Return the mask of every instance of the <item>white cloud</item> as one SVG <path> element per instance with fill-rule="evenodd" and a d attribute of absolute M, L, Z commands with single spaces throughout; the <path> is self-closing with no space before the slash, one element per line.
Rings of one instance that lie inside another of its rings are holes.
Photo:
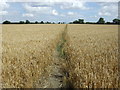
<path fill-rule="evenodd" d="M 9 7 L 9 4 L 6 3 L 6 0 L 4 1 L 0 1 L 0 9 L 3 10 L 4 10 L 4 9 Z"/>
<path fill-rule="evenodd" d="M 23 13 L 23 17 L 33 17 L 35 15 L 28 13 L 24 14 Z"/>
<path fill-rule="evenodd" d="M 82 17 L 84 16 L 79 13 L 75 12 L 68 11 L 70 12 L 59 14 L 61 17 L 65 17 L 72 18 L 78 17 Z"/>
<path fill-rule="evenodd" d="M 111 16 L 111 13 L 107 12 L 99 12 L 98 15 L 103 16 Z"/>
<path fill-rule="evenodd" d="M 0 0 L 0 15 L 6 15 L 8 13 L 5 9 L 9 8 L 9 4 L 5 2 L 8 0 Z"/>
<path fill-rule="evenodd" d="M 27 13 L 38 14 L 46 14 L 53 15 L 57 16 L 59 14 L 58 11 L 53 8 L 54 7 L 49 6 L 49 4 L 40 3 L 42 4 L 38 3 L 28 3 L 24 4 L 24 7 Z"/>
<path fill-rule="evenodd" d="M 88 1 L 99 2 L 118 2 L 120 0 L 85 0 Z"/>
<path fill-rule="evenodd" d="M 55 10 L 55 6 L 57 5 L 58 6 L 62 9 L 72 9 L 70 8 L 77 9 L 75 8 L 84 10 L 89 9 L 89 8 L 85 6 L 85 2 L 82 2 L 78 0 L 74 0 L 73 2 L 73 0 L 69 0 L 69 2 L 67 2 L 64 0 L 58 1 L 60 0 L 51 0 L 53 1 L 49 0 L 45 0 L 37 3 L 28 3 L 24 4 L 24 7 L 27 13 L 31 13 L 36 14 L 36 13 L 41 14 L 47 14 L 58 15 L 59 14 L 61 16 L 66 16 L 61 13 L 57 13 L 59 12 Z M 73 14 L 69 12 L 68 15 L 72 15 Z"/>
<path fill-rule="evenodd" d="M 43 13 L 47 13 L 51 8 L 52 7 L 47 7 L 35 6 L 35 4 L 25 4 L 24 7 L 28 12 L 32 12 Z"/>
<path fill-rule="evenodd" d="M 44 14 L 49 14 L 47 13 L 51 14 L 50 13 L 54 15 L 58 15 L 57 11 L 55 11 L 53 7 L 56 5 L 57 5 L 62 9 L 72 9 L 70 8 L 75 9 L 77 9 L 75 8 L 83 10 L 90 9 L 84 5 L 87 3 L 82 1 L 76 0 L 69 0 L 69 2 L 65 0 L 43 0 L 45 1 L 41 1 L 37 3 L 27 3 L 24 5 L 25 9 L 29 12 L 33 12 L 37 13 L 41 14 L 39 13 Z"/>
<path fill-rule="evenodd" d="M 91 2 L 118 2 L 120 0 L 34 0 L 34 2 L 67 2 L 78 1 Z M 33 2 L 33 0 L 9 0 L 9 2 Z M 0 1 L 4 1 L 5 0 L 0 0 Z"/>
<path fill-rule="evenodd" d="M 76 13 L 72 12 L 68 12 L 68 15 L 74 15 Z"/>
<path fill-rule="evenodd" d="M 118 4 L 116 3 L 101 3 L 100 6 L 101 4 L 101 8 L 98 13 L 99 16 L 115 16 L 115 18 L 117 14 L 118 16 Z"/>
<path fill-rule="evenodd" d="M 65 17 L 67 15 L 63 14 L 60 14 L 61 17 Z"/>
<path fill-rule="evenodd" d="M 0 11 L 0 15 L 5 15 L 9 12 L 6 11 Z"/>
<path fill-rule="evenodd" d="M 64 3 L 61 5 L 61 9 L 79 9 L 83 10 L 90 9 L 84 5 L 87 3 L 85 2 L 77 0 L 74 0 L 76 1 L 72 1 Z"/>
<path fill-rule="evenodd" d="M 91 18 L 98 18 L 98 16 L 96 15 L 92 16 L 89 17 Z"/>
<path fill-rule="evenodd" d="M 56 10 L 52 10 L 52 14 L 54 15 L 58 15 L 58 12 Z"/>

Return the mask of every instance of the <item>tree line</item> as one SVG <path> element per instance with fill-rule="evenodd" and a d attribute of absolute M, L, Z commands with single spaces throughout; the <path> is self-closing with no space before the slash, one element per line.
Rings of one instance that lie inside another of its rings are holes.
<path fill-rule="evenodd" d="M 16 22 L 11 22 L 7 20 L 2 23 L 4 24 L 56 24 L 53 22 L 47 22 L 49 21 L 45 22 L 43 21 L 39 22 L 38 21 L 32 22 L 28 21 L 30 20 Z"/>
<path fill-rule="evenodd" d="M 100 19 L 96 22 L 84 22 L 84 19 L 79 19 L 69 23 L 70 24 L 120 24 L 120 19 L 115 18 L 115 19 L 112 20 L 112 22 L 105 22 L 104 18 L 100 17 L 102 18 L 98 18 Z"/>
<path fill-rule="evenodd" d="M 69 24 L 120 24 L 120 19 L 115 18 L 115 20 L 114 18 L 112 22 L 105 22 L 104 18 L 100 17 L 102 18 L 98 18 L 100 19 L 96 22 L 84 22 L 84 19 L 79 19 L 72 22 L 69 22 Z M 45 22 L 44 21 L 38 22 L 39 21 L 32 22 L 28 21 L 30 20 L 16 22 L 11 22 L 6 20 L 6 21 L 3 22 L 3 24 L 65 24 L 65 22 L 57 22 L 59 23 L 51 22 L 47 22 L 49 21 Z"/>

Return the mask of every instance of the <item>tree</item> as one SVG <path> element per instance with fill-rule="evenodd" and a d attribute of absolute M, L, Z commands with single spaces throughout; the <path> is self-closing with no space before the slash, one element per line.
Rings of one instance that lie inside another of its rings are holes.
<path fill-rule="evenodd" d="M 39 23 L 44 24 L 44 22 L 42 21 Z"/>
<path fill-rule="evenodd" d="M 116 24 L 120 24 L 120 20 L 118 19 L 113 19 L 113 23 Z"/>
<path fill-rule="evenodd" d="M 65 24 L 65 22 L 60 23 L 63 24 Z"/>
<path fill-rule="evenodd" d="M 106 24 L 113 24 L 113 22 L 106 22 Z"/>
<path fill-rule="evenodd" d="M 26 24 L 30 24 L 30 21 L 28 20 L 26 20 Z"/>
<path fill-rule="evenodd" d="M 47 21 L 46 24 L 50 24 L 52 23 Z"/>
<path fill-rule="evenodd" d="M 79 21 L 75 20 L 74 22 L 73 20 L 73 24 L 79 24 Z"/>
<path fill-rule="evenodd" d="M 35 24 L 38 24 L 37 20 L 36 22 L 35 20 Z"/>
<path fill-rule="evenodd" d="M 91 22 L 86 22 L 86 24 L 94 24 Z"/>
<path fill-rule="evenodd" d="M 55 24 L 55 22 L 51 23 L 54 24 Z"/>
<path fill-rule="evenodd" d="M 6 21 L 3 22 L 3 24 L 11 24 L 11 22 L 6 20 Z"/>
<path fill-rule="evenodd" d="M 74 21 L 73 20 L 73 24 L 84 24 L 84 19 L 79 19 Z"/>
<path fill-rule="evenodd" d="M 80 24 L 84 24 L 84 19 L 78 19 L 78 21 Z"/>
<path fill-rule="evenodd" d="M 24 24 L 25 22 L 24 21 L 20 21 L 19 24 Z"/>
<path fill-rule="evenodd" d="M 100 18 L 97 23 L 100 24 L 104 24 L 105 22 L 104 18 Z"/>

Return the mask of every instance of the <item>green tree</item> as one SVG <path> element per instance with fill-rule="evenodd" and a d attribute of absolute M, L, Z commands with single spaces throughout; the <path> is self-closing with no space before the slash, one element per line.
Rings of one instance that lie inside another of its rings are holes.
<path fill-rule="evenodd" d="M 44 22 L 42 21 L 39 23 L 44 24 Z"/>
<path fill-rule="evenodd" d="M 120 24 L 120 20 L 118 19 L 113 19 L 113 23 L 116 24 Z"/>
<path fill-rule="evenodd" d="M 47 21 L 46 24 L 50 24 L 52 23 Z"/>
<path fill-rule="evenodd" d="M 84 24 L 84 19 L 79 19 L 74 21 L 73 20 L 73 24 Z"/>
<path fill-rule="evenodd" d="M 65 22 L 62 22 L 62 24 L 65 24 Z"/>
<path fill-rule="evenodd" d="M 104 18 L 100 18 L 97 23 L 100 24 L 104 24 L 105 22 Z"/>
<path fill-rule="evenodd" d="M 11 24 L 11 22 L 6 20 L 6 21 L 3 22 L 3 24 Z"/>
<path fill-rule="evenodd" d="M 28 20 L 26 20 L 26 24 L 30 24 L 30 21 Z"/>
<path fill-rule="evenodd" d="M 80 24 L 84 24 L 84 19 L 78 19 L 78 21 Z"/>
<path fill-rule="evenodd" d="M 80 21 L 77 20 L 73 21 L 73 24 L 79 24 L 79 22 Z"/>
<path fill-rule="evenodd" d="M 20 21 L 19 24 L 24 24 L 25 22 L 24 21 Z"/>
<path fill-rule="evenodd" d="M 35 24 L 38 24 L 37 20 L 36 22 L 35 20 Z"/>

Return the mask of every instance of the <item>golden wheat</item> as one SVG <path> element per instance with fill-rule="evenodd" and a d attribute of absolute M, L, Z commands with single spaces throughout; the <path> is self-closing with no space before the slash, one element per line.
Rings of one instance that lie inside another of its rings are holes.
<path fill-rule="evenodd" d="M 69 71 L 70 75 L 70 80 L 73 84 L 73 87 L 76 88 L 86 88 L 90 87 L 95 88 L 118 88 L 118 48 L 118 26 L 112 25 L 69 25 L 68 30 L 68 34 L 70 38 L 68 50 L 70 59 L 70 67 Z"/>
<path fill-rule="evenodd" d="M 2 61 L 3 65 L 2 76 L 2 83 L 3 87 L 8 88 L 15 88 L 19 87 L 26 88 L 33 88 L 37 82 L 37 80 L 42 78 L 43 77 L 47 76 L 47 72 L 50 71 L 45 69 L 51 64 L 53 59 L 52 54 L 56 46 L 57 41 L 56 40 L 57 37 L 63 28 L 59 25 L 51 26 L 53 25 L 3 25 L 3 54 Z"/>
<path fill-rule="evenodd" d="M 70 84 L 72 88 L 86 88 L 90 87 L 99 88 L 118 88 L 118 57 L 117 59 L 118 53 L 118 26 L 116 25 L 71 25 L 73 24 L 69 25 L 68 24 L 67 33 L 64 40 L 68 40 L 67 41 L 62 49 L 62 55 L 64 51 L 65 53 L 66 63 L 63 63 L 63 67 L 61 67 L 61 68 L 69 73 L 69 77 L 65 78 L 66 82 Z M 42 82 L 38 82 L 41 81 L 45 80 L 45 78 L 49 78 L 49 74 L 52 70 L 49 70 L 49 66 L 51 66 L 54 60 L 53 54 L 55 50 L 60 38 L 61 38 L 60 33 L 63 32 L 64 28 L 65 25 L 60 25 L 54 24 L 56 25 L 2 25 L 3 29 L 3 41 L 2 45 L 3 49 L 2 62 L 3 63 L 2 68 L 3 68 L 2 73 L 2 83 L 3 87 L 8 88 L 15 88 L 20 87 L 25 88 L 42 87 Z"/>

